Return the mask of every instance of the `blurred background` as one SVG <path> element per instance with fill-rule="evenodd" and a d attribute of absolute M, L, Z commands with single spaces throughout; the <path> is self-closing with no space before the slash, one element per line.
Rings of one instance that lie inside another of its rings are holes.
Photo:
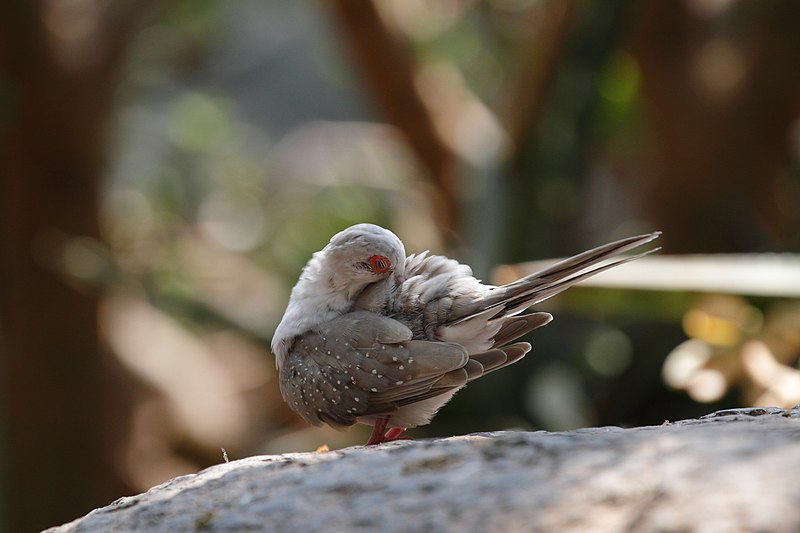
<path fill-rule="evenodd" d="M 800 404 L 800 277 L 797 273 L 800 236 L 800 3 L 789 0 L 403 0 L 269 0 L 40 0 L 0 4 L 0 531 L 31 531 L 67 521 L 115 499 L 213 464 L 250 455 L 341 447 L 366 441 L 369 427 L 342 433 L 308 426 L 281 401 L 269 342 L 302 266 L 336 231 L 363 220 L 385 225 L 402 237 L 410 252 L 428 249 L 467 261 L 485 281 L 524 271 L 520 262 L 569 255 L 623 236 L 660 229 L 664 254 L 673 260 L 665 269 L 645 268 L 641 284 L 576 288 L 538 307 L 555 313 L 556 321 L 531 336 L 534 352 L 512 369 L 478 380 L 457 395 L 429 426 L 409 432 L 417 438 L 510 428 L 559 430 L 590 425 L 643 425 L 697 416 L 728 406 Z M 684 284 L 691 254 L 713 254 L 712 284 Z M 737 275 L 713 279 L 730 266 Z"/>

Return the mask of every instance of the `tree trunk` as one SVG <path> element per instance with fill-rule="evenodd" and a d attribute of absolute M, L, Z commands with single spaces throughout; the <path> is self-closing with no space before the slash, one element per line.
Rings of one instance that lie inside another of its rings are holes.
<path fill-rule="evenodd" d="M 0 237 L 0 382 L 2 389 L 2 492 L 5 508 L 0 516 L 0 530 L 35 531 L 71 518 L 122 493 L 126 488 L 115 470 L 119 440 L 124 436 L 126 409 L 110 400 L 121 396 L 112 383 L 109 359 L 98 344 L 95 297 L 66 283 L 70 276 L 86 276 L 93 266 L 91 256 L 81 255 L 78 237 L 98 237 L 98 199 L 105 152 L 105 132 L 122 52 L 145 1 L 134 8 L 123 1 L 74 14 L 60 3 L 30 2 L 4 2 L 0 9 Z"/>

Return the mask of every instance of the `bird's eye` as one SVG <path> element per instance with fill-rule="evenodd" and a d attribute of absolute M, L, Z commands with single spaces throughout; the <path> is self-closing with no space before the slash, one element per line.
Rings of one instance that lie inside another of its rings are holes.
<path fill-rule="evenodd" d="M 388 272 L 391 268 L 391 263 L 389 259 L 384 256 L 379 255 L 375 255 L 369 258 L 369 262 L 373 271 L 377 273 L 384 273 Z"/>

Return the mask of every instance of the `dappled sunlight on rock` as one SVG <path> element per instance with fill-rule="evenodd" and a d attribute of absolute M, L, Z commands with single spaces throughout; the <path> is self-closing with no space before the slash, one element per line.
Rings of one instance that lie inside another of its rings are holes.
<path fill-rule="evenodd" d="M 755 387 L 760 387 L 763 391 L 752 390 L 751 395 L 756 395 L 751 404 L 756 405 L 770 405 L 783 406 L 800 405 L 800 371 L 796 369 L 778 362 L 766 344 L 760 341 L 750 341 L 742 347 L 741 354 L 743 363 Z"/>
<path fill-rule="evenodd" d="M 669 354 L 663 366 L 663 376 L 666 383 L 673 388 L 686 391 L 694 400 L 705 403 L 717 401 L 734 389 L 741 389 L 747 404 L 757 406 L 770 405 L 789 407 L 800 403 L 800 371 L 790 365 L 796 363 L 800 357 L 800 308 L 797 303 L 781 303 L 773 305 L 765 315 L 742 299 L 728 296 L 707 296 L 697 300 L 696 304 L 685 313 L 683 323 L 686 332 L 691 338 L 678 346 Z"/>

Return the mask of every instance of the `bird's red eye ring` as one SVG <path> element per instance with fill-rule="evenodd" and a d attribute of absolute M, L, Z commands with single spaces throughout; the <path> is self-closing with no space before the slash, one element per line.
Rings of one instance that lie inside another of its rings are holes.
<path fill-rule="evenodd" d="M 374 255 L 369 258 L 369 262 L 374 272 L 379 273 L 384 273 L 388 272 L 391 268 L 391 263 L 389 259 L 384 256 L 378 255 Z"/>

